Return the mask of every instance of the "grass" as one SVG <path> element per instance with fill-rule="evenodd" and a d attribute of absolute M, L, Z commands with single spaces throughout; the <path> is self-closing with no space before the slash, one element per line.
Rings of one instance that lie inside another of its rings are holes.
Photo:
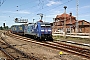
<path fill-rule="evenodd" d="M 90 44 L 90 39 L 82 38 L 76 38 L 70 37 L 66 37 L 66 39 L 62 36 L 53 36 L 53 39 L 56 41 L 63 41 L 61 40 L 67 41 L 71 41 L 83 43 L 87 43 Z"/>

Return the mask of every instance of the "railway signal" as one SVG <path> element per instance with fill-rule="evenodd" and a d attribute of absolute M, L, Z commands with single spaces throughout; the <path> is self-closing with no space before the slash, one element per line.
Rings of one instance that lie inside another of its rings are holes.
<path fill-rule="evenodd" d="M 5 27 L 5 23 L 3 23 L 4 29 Z"/>
<path fill-rule="evenodd" d="M 28 21 L 28 19 L 23 19 L 15 18 L 15 23 L 27 23 Z"/>

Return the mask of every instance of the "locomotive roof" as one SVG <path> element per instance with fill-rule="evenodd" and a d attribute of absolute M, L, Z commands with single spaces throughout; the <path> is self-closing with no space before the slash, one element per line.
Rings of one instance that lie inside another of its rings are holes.
<path fill-rule="evenodd" d="M 30 26 L 34 25 L 36 23 L 31 23 L 33 24 L 27 24 Z"/>
<path fill-rule="evenodd" d="M 38 22 L 36 23 L 45 24 L 51 24 L 48 22 Z"/>
<path fill-rule="evenodd" d="M 27 25 L 34 25 L 34 23 L 27 23 L 29 24 L 23 24 L 17 25 L 13 25 L 10 27 L 16 26 Z"/>

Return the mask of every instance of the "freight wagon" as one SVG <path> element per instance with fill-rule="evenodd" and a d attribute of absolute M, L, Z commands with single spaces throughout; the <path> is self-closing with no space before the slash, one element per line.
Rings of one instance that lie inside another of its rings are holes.
<path fill-rule="evenodd" d="M 21 24 L 23 25 L 15 25 L 11 26 L 11 32 L 16 34 L 23 35 L 24 35 L 24 31 L 25 27 L 26 24 Z"/>

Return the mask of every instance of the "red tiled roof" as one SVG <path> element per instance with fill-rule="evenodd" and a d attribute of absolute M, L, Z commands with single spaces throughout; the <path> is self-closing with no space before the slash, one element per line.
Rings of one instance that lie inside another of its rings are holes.
<path fill-rule="evenodd" d="M 63 14 L 55 16 L 57 17 L 55 18 L 65 17 L 66 14 L 66 17 L 70 17 L 70 15 L 68 14 L 63 13 Z M 73 15 L 72 17 L 74 17 Z"/>
<path fill-rule="evenodd" d="M 88 23 L 90 22 L 83 20 L 78 20 L 78 22 L 80 22 L 84 21 Z"/>

